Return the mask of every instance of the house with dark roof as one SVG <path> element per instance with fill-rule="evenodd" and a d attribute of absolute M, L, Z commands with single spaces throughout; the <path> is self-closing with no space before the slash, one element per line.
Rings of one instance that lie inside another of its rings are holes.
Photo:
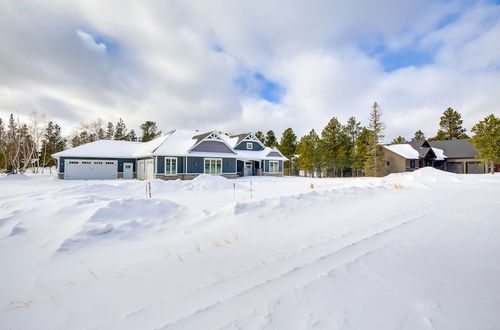
<path fill-rule="evenodd" d="M 447 140 L 429 141 L 425 140 L 417 141 L 413 141 L 401 144 L 395 144 L 384 146 L 384 155 L 387 166 L 386 171 L 388 174 L 415 170 L 422 167 L 431 166 L 443 170 L 455 173 L 488 173 L 487 165 L 483 164 L 480 159 L 477 158 L 478 154 L 468 139 L 456 139 L 454 140 Z"/>
<path fill-rule="evenodd" d="M 192 179 L 201 174 L 221 175 L 228 178 L 257 175 L 283 176 L 283 162 L 287 160 L 277 148 L 270 148 L 263 145 L 253 133 L 230 135 L 214 131 L 201 133 L 196 131 L 180 130 L 174 130 L 149 142 L 138 142 L 107 140 L 100 140 L 56 153 L 51 156 L 58 160 L 58 177 L 62 179 L 114 179 L 118 178 L 129 179 L 137 178 L 141 180 L 154 179 Z"/>

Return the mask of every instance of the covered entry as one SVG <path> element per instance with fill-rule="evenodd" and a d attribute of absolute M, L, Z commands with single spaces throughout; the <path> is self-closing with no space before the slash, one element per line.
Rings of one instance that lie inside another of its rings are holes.
<path fill-rule="evenodd" d="M 67 159 L 64 161 L 65 173 L 64 178 L 67 179 L 117 179 L 117 168 L 118 162 L 115 160 L 97 160 Z"/>

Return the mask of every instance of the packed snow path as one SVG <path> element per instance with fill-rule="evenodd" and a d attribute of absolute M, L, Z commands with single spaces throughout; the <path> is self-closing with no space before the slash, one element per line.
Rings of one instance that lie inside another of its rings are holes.
<path fill-rule="evenodd" d="M 0 329 L 393 329 L 499 329 L 500 313 L 500 175 L 455 175 L 425 168 L 416 172 L 376 179 L 253 178 L 250 192 L 250 179 L 227 180 L 219 177 L 201 177 L 193 181 L 175 182 L 153 181 L 153 199 L 145 199 L 145 183 L 137 181 L 60 181 L 47 176 L 13 176 L 0 178 Z"/>

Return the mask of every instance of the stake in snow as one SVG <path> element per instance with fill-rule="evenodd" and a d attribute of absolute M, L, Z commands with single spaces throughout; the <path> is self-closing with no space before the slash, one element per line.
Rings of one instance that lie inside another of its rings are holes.
<path fill-rule="evenodd" d="M 69 181 L 46 175 L 13 175 L 0 177 L 0 329 L 487 329 L 496 329 L 500 323 L 500 199 L 500 175 L 457 175 L 427 167 L 412 172 L 390 175 L 383 178 L 358 178 L 326 179 L 291 177 L 249 177 L 229 180 L 224 177 L 201 175 L 190 181 L 151 180 L 151 197 L 145 195 L 145 183 L 137 180 Z"/>

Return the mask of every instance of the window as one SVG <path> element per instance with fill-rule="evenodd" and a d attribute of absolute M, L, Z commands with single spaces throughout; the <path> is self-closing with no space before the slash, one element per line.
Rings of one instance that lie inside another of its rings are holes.
<path fill-rule="evenodd" d="M 206 158 L 204 161 L 205 168 L 204 169 L 204 173 L 207 174 L 216 174 L 214 175 L 222 174 L 222 159 L 216 159 Z"/>
<path fill-rule="evenodd" d="M 253 143 L 251 142 L 247 142 L 246 145 L 246 149 L 253 149 Z"/>
<path fill-rule="evenodd" d="M 91 164 L 91 162 L 89 161 L 82 161 L 82 164 Z"/>
<path fill-rule="evenodd" d="M 177 158 L 173 157 L 166 157 L 165 160 L 165 175 L 176 175 L 177 173 Z"/>
<path fill-rule="evenodd" d="M 269 164 L 269 172 L 272 173 L 278 173 L 279 171 L 279 162 L 277 161 L 270 161 Z"/>
<path fill-rule="evenodd" d="M 410 160 L 410 168 L 415 168 L 415 160 Z"/>
<path fill-rule="evenodd" d="M 390 161 L 387 161 L 387 166 L 390 166 Z"/>
<path fill-rule="evenodd" d="M 106 164 L 110 164 L 111 165 L 115 163 L 113 162 L 106 162 Z"/>

